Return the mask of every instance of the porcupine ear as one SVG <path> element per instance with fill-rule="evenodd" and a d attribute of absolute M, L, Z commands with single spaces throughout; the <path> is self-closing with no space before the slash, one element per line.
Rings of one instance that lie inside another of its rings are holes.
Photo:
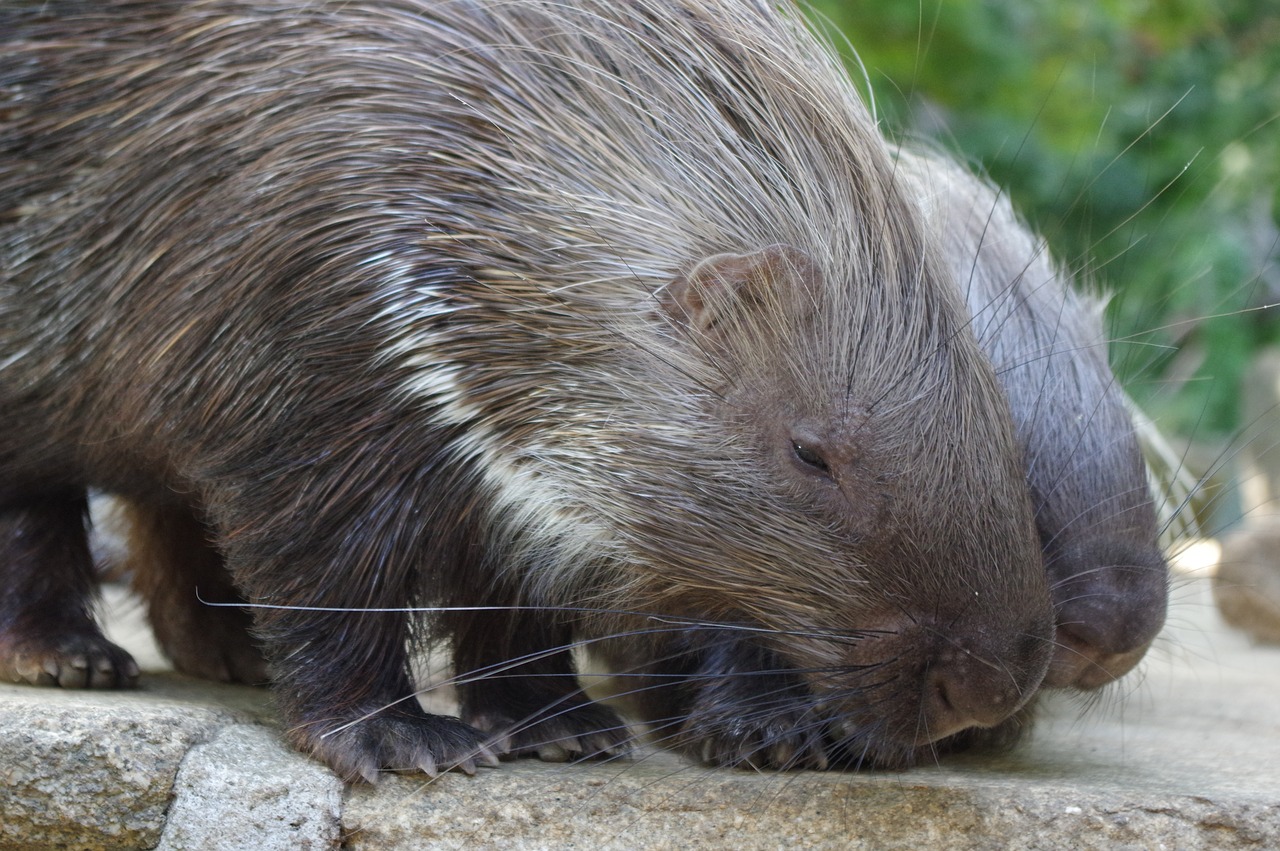
<path fill-rule="evenodd" d="M 732 319 L 734 325 L 746 326 L 753 315 L 777 316 L 803 314 L 813 309 L 819 276 L 816 265 L 808 255 L 788 245 L 776 244 L 748 253 L 724 253 L 707 257 L 673 280 L 661 294 L 662 309 L 675 324 L 699 336 L 714 337 Z"/>

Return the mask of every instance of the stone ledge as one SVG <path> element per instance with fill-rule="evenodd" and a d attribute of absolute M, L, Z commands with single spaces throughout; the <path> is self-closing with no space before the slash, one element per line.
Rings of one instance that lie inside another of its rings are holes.
<path fill-rule="evenodd" d="M 0 848 L 407 848 L 646 849 L 722 846 L 740 851 L 780 848 L 1280 848 L 1280 649 L 1255 647 L 1220 625 L 1202 578 L 1178 579 L 1168 627 L 1140 675 L 1092 701 L 1051 700 L 1029 743 L 1008 755 L 963 756 L 910 772 L 849 775 L 810 773 L 766 774 L 696 768 L 667 753 L 646 753 L 626 763 L 565 766 L 523 761 L 467 776 L 390 776 L 376 787 L 345 788 L 327 770 L 281 743 L 266 695 L 262 690 L 207 684 L 170 673 L 149 671 L 141 690 L 131 693 L 64 692 L 0 685 Z M 148 660 L 144 639 L 125 641 Z"/>
<path fill-rule="evenodd" d="M 246 702 L 240 691 L 161 674 L 149 678 L 144 689 L 117 693 L 64 691 L 0 684 L 0 786 L 0 847 L 153 848 L 161 836 L 179 767 L 192 749 L 229 725 L 250 721 L 254 714 L 267 717 L 268 702 L 260 699 L 257 713 L 247 713 L 236 705 Z"/>

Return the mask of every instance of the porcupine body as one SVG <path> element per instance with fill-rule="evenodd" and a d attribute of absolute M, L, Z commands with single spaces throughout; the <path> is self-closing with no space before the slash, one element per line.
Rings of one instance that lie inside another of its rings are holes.
<path fill-rule="evenodd" d="M 1029 700 L 1048 668 L 1054 619 L 1007 401 L 973 336 L 954 276 L 851 83 L 792 13 L 749 2 L 78 3 L 10 4 L 0 18 L 0 502 L 5 592 L 0 601 L 0 656 L 10 677 L 73 686 L 130 684 L 137 667 L 88 617 L 93 577 L 84 539 L 85 488 L 97 486 L 126 500 L 134 517 L 133 565 L 161 641 L 183 671 L 248 681 L 269 675 L 292 741 L 354 780 L 387 768 L 467 767 L 501 752 L 612 752 L 626 746 L 616 715 L 581 698 L 567 646 L 595 641 L 620 667 L 651 675 L 649 720 L 679 719 L 672 743 L 714 762 L 816 767 L 833 761 L 902 766 L 963 731 L 1000 725 Z M 428 636 L 450 640 L 460 673 L 463 721 L 426 714 L 410 703 L 406 644 Z M 200 596 L 255 602 L 251 643 L 242 612 L 202 605 Z M 412 604 L 491 609 L 415 618 L 394 609 Z M 695 636 L 687 653 L 667 655 L 671 632 Z"/>

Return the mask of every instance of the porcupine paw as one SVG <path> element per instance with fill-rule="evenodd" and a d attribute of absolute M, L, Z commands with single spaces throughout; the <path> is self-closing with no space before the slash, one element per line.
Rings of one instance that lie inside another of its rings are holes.
<path fill-rule="evenodd" d="M 826 724 L 811 707 L 799 702 L 781 707 L 763 702 L 757 705 L 743 704 L 701 705 L 692 711 L 674 735 L 673 745 L 694 759 L 706 765 L 778 770 L 807 769 L 826 770 L 829 766 L 826 736 Z"/>
<path fill-rule="evenodd" d="M 634 734 L 613 710 L 599 704 L 587 702 L 567 706 L 552 706 L 521 718 L 513 718 L 501 712 L 480 712 L 468 715 L 467 720 L 477 728 L 490 734 L 490 747 L 504 757 L 534 757 L 547 762 L 565 762 L 626 756 L 630 751 Z"/>
<path fill-rule="evenodd" d="M 412 772 L 419 771 L 433 777 L 442 771 L 458 769 L 467 774 L 474 774 L 478 766 L 497 766 L 498 760 L 486 745 L 484 735 L 472 727 L 452 717 L 428 714 L 416 709 L 389 708 L 375 711 L 360 720 L 331 728 L 329 732 L 295 730 L 292 736 L 300 747 L 326 763 L 346 781 L 376 783 L 380 771 Z"/>
<path fill-rule="evenodd" d="M 129 688 L 135 686 L 140 670 L 130 654 L 105 638 L 94 626 L 70 631 L 65 630 L 55 635 L 20 638 L 0 637 L 0 677 L 13 682 L 25 682 L 36 685 L 70 688 Z"/>

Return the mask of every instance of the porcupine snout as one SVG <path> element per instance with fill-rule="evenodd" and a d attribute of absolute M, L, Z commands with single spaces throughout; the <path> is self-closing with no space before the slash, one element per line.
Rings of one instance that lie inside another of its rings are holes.
<path fill-rule="evenodd" d="M 948 622 L 924 620 L 901 614 L 884 619 L 876 628 L 864 631 L 861 637 L 844 651 L 840 674 L 828 677 L 818 674 L 811 678 L 816 689 L 835 699 L 838 733 L 847 738 L 878 726 L 882 740 L 904 748 L 924 746 L 970 728 L 990 728 L 1003 723 L 1026 704 L 1045 676 L 1052 650 L 1052 625 L 1042 619 L 1027 622 L 1022 630 L 994 630 L 972 618 Z"/>

